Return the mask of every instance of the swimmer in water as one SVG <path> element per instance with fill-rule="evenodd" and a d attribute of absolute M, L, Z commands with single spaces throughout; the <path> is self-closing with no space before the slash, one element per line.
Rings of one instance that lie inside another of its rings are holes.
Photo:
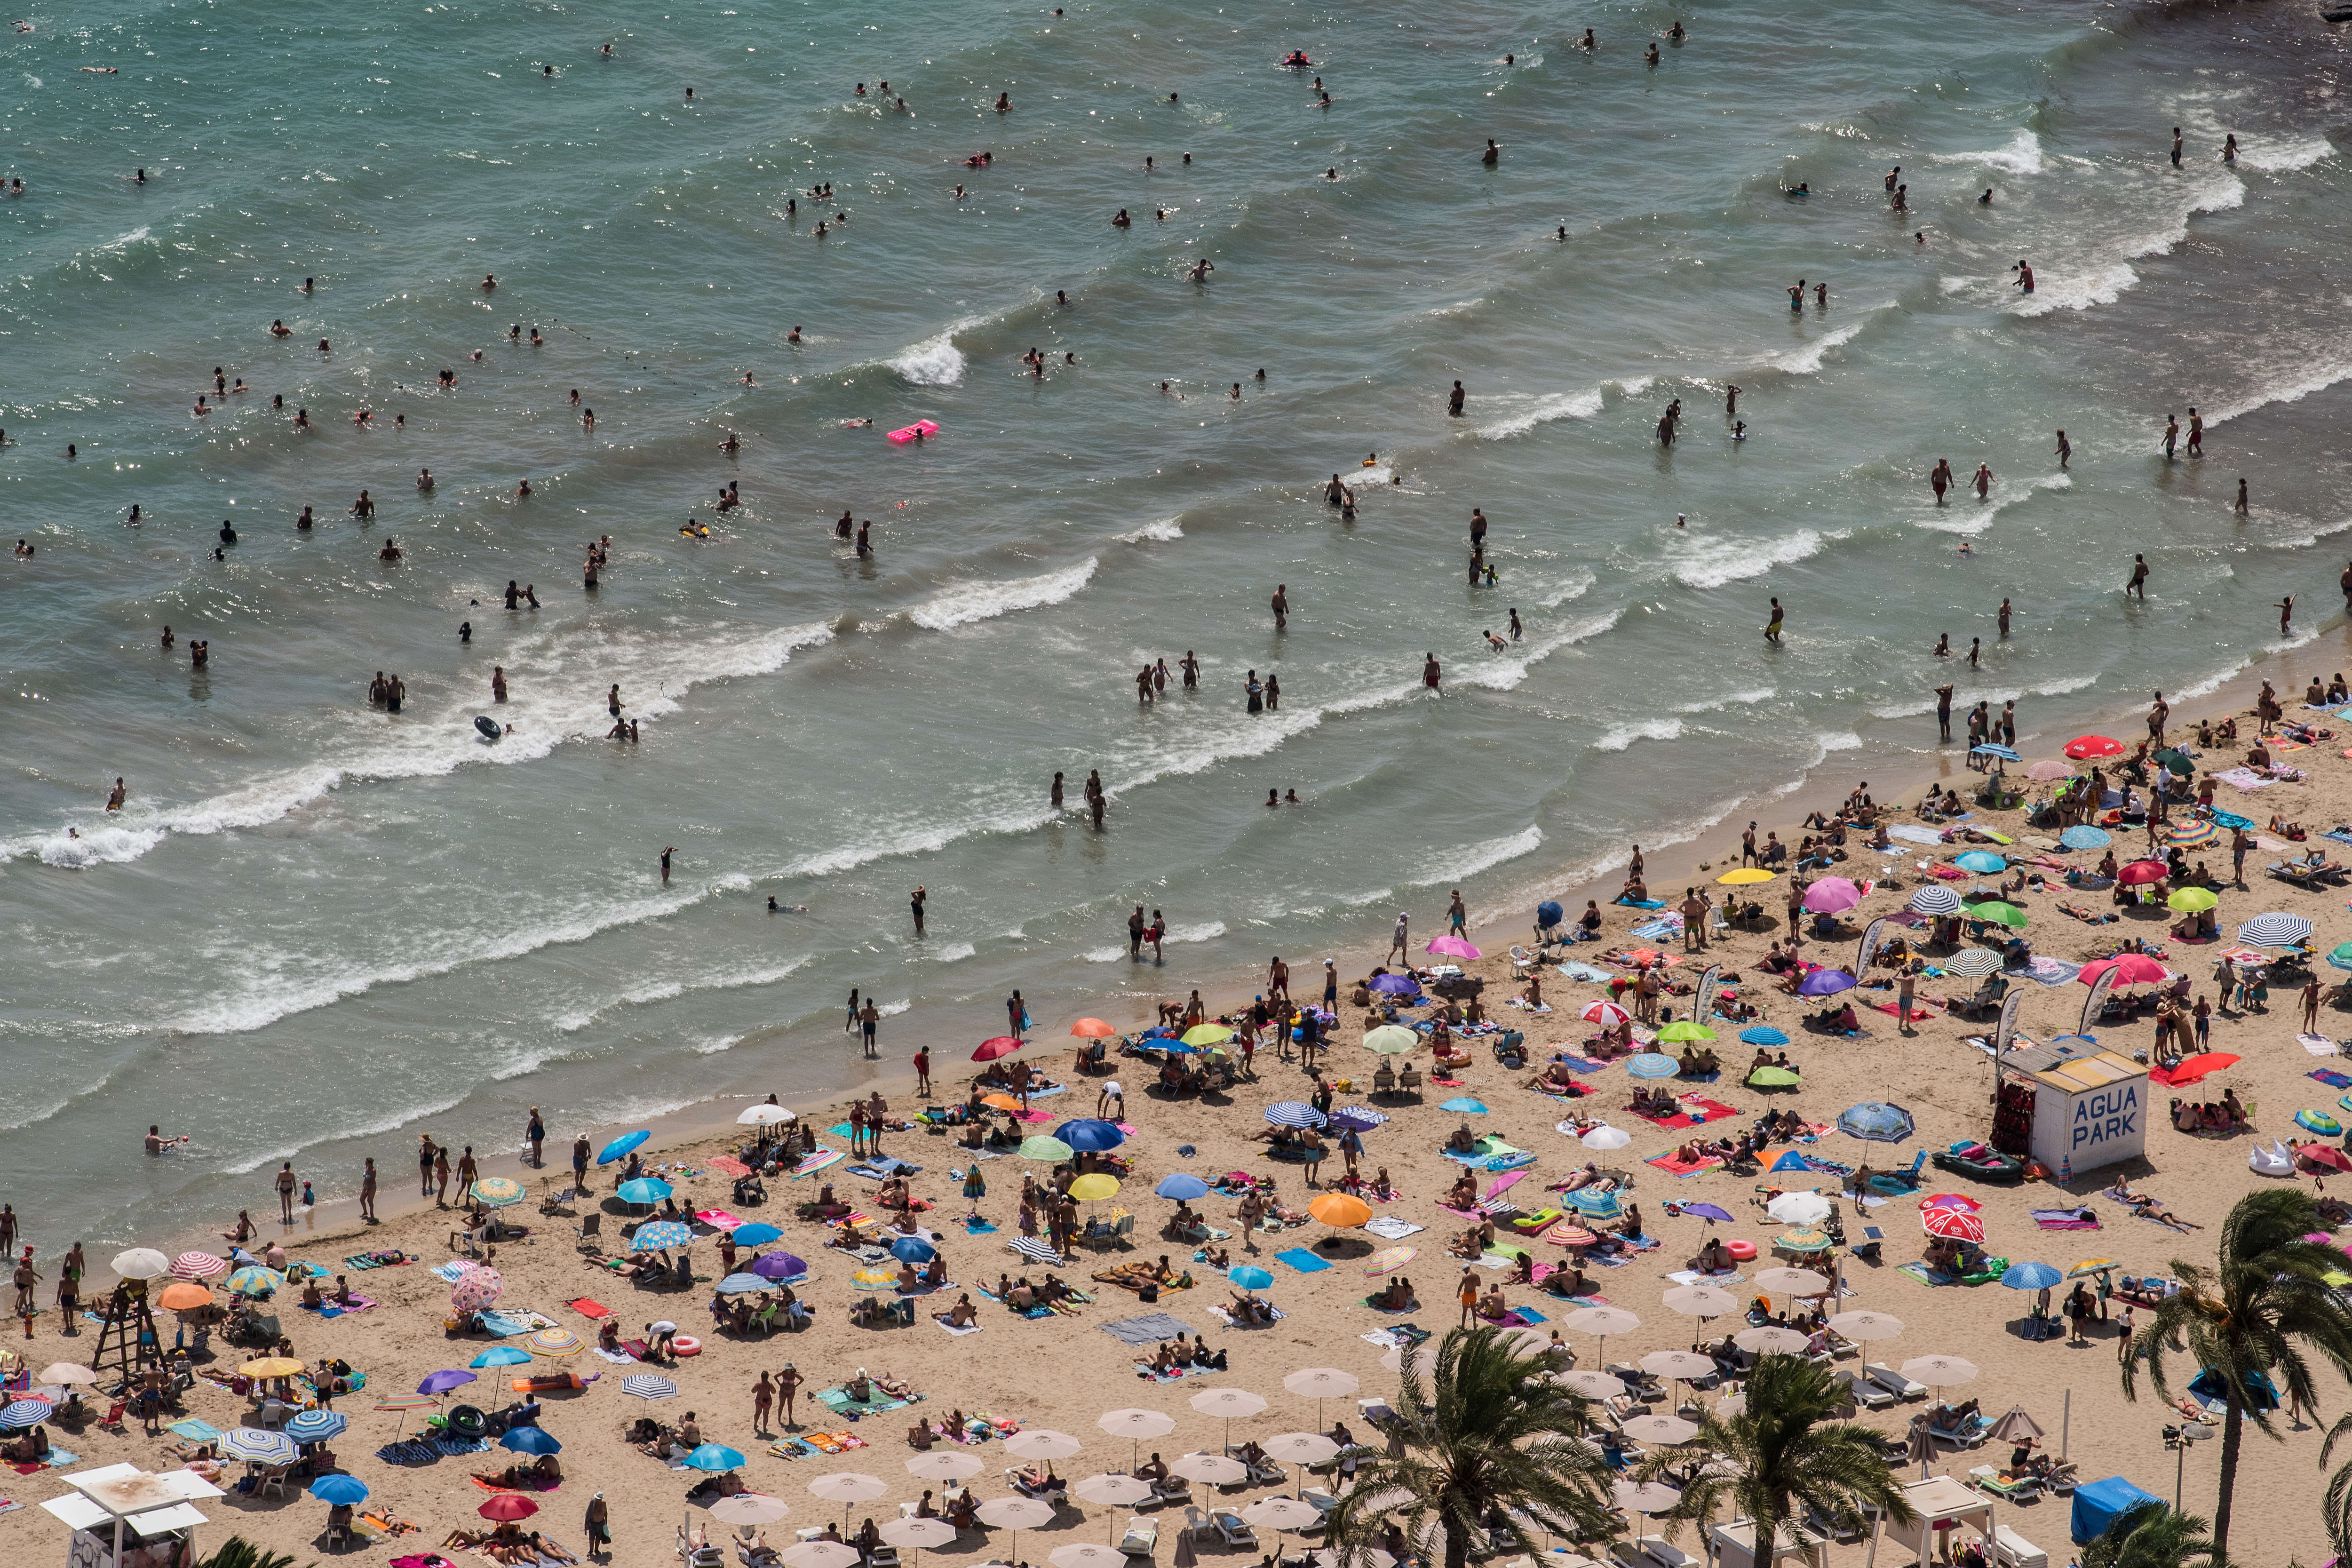
<path fill-rule="evenodd" d="M 1592 28 L 1588 28 L 1576 47 L 1588 50 L 1597 50 L 1597 38 Z"/>
<path fill-rule="evenodd" d="M 1993 196 L 1993 189 L 1988 186 L 1977 199 L 1979 205 L 1989 205 L 1992 204 Z"/>
<path fill-rule="evenodd" d="M 1191 279 L 1197 283 L 1204 283 L 1208 275 L 1214 270 L 1214 263 L 1203 257 L 1190 271 Z"/>
<path fill-rule="evenodd" d="M 1736 441 L 1743 441 L 1748 438 L 1745 434 L 1746 426 L 1744 421 L 1735 421 L 1735 425 L 1732 434 L 1732 439 Z"/>
<path fill-rule="evenodd" d="M 1497 165 L 1499 161 L 1499 144 L 1490 137 L 1486 142 L 1482 157 L 1482 163 L 1488 166 Z"/>

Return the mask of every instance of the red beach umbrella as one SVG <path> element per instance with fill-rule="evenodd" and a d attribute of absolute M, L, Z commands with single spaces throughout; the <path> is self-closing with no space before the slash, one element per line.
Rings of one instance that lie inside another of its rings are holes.
<path fill-rule="evenodd" d="M 478 1510 L 481 1517 L 499 1521 L 520 1521 L 539 1512 L 539 1506 L 527 1497 L 512 1493 L 501 1493 L 491 1498 L 480 1505 Z"/>
<path fill-rule="evenodd" d="M 2196 1083 L 2210 1074 L 2235 1065 L 2242 1059 L 2236 1055 L 2224 1052 L 2208 1052 L 2188 1058 L 2168 1071 L 2159 1068 L 2151 1071 L 2151 1078 L 2158 1072 L 2164 1072 L 2163 1082 L 2172 1085 L 2185 1085 Z"/>
<path fill-rule="evenodd" d="M 1945 1238 L 1959 1239 L 1981 1244 L 1985 1235 L 1983 1221 L 1979 1215 L 1959 1210 L 1934 1207 L 1922 1210 L 1923 1229 L 1929 1235 Z"/>
<path fill-rule="evenodd" d="M 972 1054 L 971 1060 L 983 1062 L 995 1059 L 1021 1048 L 1024 1042 L 1017 1037 L 995 1037 L 983 1042 Z"/>
<path fill-rule="evenodd" d="M 2115 756 L 2121 753 L 2125 749 L 2119 741 L 2101 735 L 2086 734 L 2070 741 L 2063 750 L 2069 759 L 2081 760 Z"/>
<path fill-rule="evenodd" d="M 2164 879 L 2170 874 L 2168 866 L 2163 861 L 2152 860 L 2141 860 L 2127 864 L 2119 870 L 2116 879 L 2128 885 L 2151 883 Z"/>

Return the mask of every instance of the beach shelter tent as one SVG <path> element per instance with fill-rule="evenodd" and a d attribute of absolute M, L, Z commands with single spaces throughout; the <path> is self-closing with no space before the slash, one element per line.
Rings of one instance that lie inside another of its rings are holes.
<path fill-rule="evenodd" d="M 2053 1173 L 2081 1173 L 2141 1156 L 2145 1148 L 2149 1087 L 2147 1067 L 2079 1037 L 2013 1047 L 1999 1059 L 2003 1073 L 2014 1072 L 2034 1085 L 2029 1151 L 2031 1157 Z"/>
<path fill-rule="evenodd" d="M 194 1504 L 201 1500 L 223 1497 L 225 1493 L 187 1470 L 151 1474 L 125 1462 L 60 1478 L 74 1490 L 40 1505 L 74 1531 L 68 1546 L 68 1562 L 104 1564 L 126 1562 L 139 1548 L 127 1545 L 123 1536 L 130 1532 L 148 1548 L 186 1553 L 193 1560 L 194 1530 L 209 1521 Z"/>
<path fill-rule="evenodd" d="M 1759 1564 L 1756 1560 L 1756 1531 L 1753 1521 L 1743 1518 L 1713 1527 L 1709 1540 L 1713 1560 L 1719 1568 L 1771 1568 L 1771 1564 Z M 1801 1527 L 1785 1522 L 1777 1529 L 1772 1554 L 1772 1564 L 1792 1560 L 1815 1568 L 1825 1568 L 1827 1542 Z"/>
<path fill-rule="evenodd" d="M 1920 1564 L 1931 1562 L 1938 1528 L 1975 1527 L 1988 1542 L 1996 1536 L 1992 1499 L 1948 1476 L 1937 1475 L 1906 1484 L 1902 1491 L 1917 1515 L 1913 1525 L 1886 1527 L 1890 1538 L 1914 1551 Z M 1866 1565 L 1874 1564 L 1879 1528 L 1885 1524 L 1884 1515 L 1875 1517 Z"/>
<path fill-rule="evenodd" d="M 2076 1545 L 2086 1544 L 2105 1531 L 2116 1518 L 2150 1503 L 2161 1505 L 2163 1500 L 2137 1487 L 2121 1476 L 2116 1476 L 2079 1486 L 2074 1493 L 2070 1526 L 2071 1538 Z"/>

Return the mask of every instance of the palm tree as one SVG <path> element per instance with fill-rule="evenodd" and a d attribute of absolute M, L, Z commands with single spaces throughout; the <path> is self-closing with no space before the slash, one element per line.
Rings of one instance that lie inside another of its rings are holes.
<path fill-rule="evenodd" d="M 2317 1405 L 2310 1352 L 2352 1379 L 2352 1307 L 2324 1279 L 2343 1259 L 2334 1248 L 2300 1239 L 2305 1234 L 2327 1231 L 2312 1197 L 2298 1189 L 2280 1188 L 2251 1193 L 2234 1205 L 2221 1230 L 2216 1264 L 2210 1268 L 2175 1258 L 2170 1267 L 2183 1288 L 2159 1302 L 2132 1344 L 2120 1373 L 2126 1398 L 2135 1400 L 2142 1365 L 2158 1398 L 2172 1401 L 2166 1356 L 2181 1351 L 2221 1380 L 2225 1410 L 2212 1539 L 2214 1552 L 2225 1555 L 2244 1424 L 2248 1419 L 2273 1440 L 2284 1441 L 2267 1412 L 2247 1403 L 2249 1382 L 2256 1373 L 2269 1374 L 2303 1407 Z"/>
<path fill-rule="evenodd" d="M 1653 1481 L 1699 1452 L 1718 1456 L 1731 1464 L 1707 1467 L 1684 1487 L 1682 1501 L 1665 1519 L 1696 1521 L 1704 1531 L 1726 1503 L 1755 1523 L 1754 1563 L 1770 1563 L 1775 1540 L 1809 1507 L 1841 1527 L 1859 1524 L 1864 1507 L 1881 1509 L 1895 1524 L 1910 1524 L 1917 1516 L 1884 1458 L 1877 1434 L 1864 1425 L 1829 1420 L 1849 1397 L 1830 1369 L 1796 1355 L 1767 1354 L 1757 1359 L 1745 1389 L 1744 1409 L 1727 1418 L 1709 1413 L 1683 1453 L 1661 1450 L 1637 1468 L 1638 1479 Z"/>
<path fill-rule="evenodd" d="M 197 1564 L 195 1568 L 291 1568 L 294 1559 L 289 1555 L 271 1553 L 244 1540 L 241 1536 L 232 1535 L 209 1556 Z"/>
<path fill-rule="evenodd" d="M 1588 1540 L 1608 1536 L 1610 1467 L 1598 1449 L 1580 1437 L 1589 1410 L 1584 1401 L 1543 1377 L 1542 1357 L 1519 1355 L 1492 1327 L 1450 1330 L 1439 1343 L 1430 1381 L 1423 1383 L 1423 1346 L 1405 1351 L 1391 1453 L 1364 1461 L 1330 1519 L 1328 1535 L 1345 1564 L 1373 1545 L 1391 1521 L 1415 1543 L 1442 1537 L 1445 1568 L 1463 1568 L 1475 1543 L 1484 1545 L 1489 1519 L 1498 1521 L 1521 1552 L 1539 1552 L 1542 1547 L 1510 1510 L 1552 1532 Z"/>
<path fill-rule="evenodd" d="M 2081 1557 L 2084 1568 L 2229 1568 L 2219 1545 L 2206 1538 L 2205 1521 L 2158 1503 L 2146 1503 L 2113 1520 L 2106 1531 L 2085 1545 Z"/>

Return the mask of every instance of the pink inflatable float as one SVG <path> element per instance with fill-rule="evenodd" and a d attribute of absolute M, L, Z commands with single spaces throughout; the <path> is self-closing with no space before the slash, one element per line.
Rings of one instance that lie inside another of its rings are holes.
<path fill-rule="evenodd" d="M 887 432 L 887 438 L 896 443 L 906 443 L 930 437 L 939 433 L 940 426 L 934 422 L 925 419 L 908 426 Z"/>

